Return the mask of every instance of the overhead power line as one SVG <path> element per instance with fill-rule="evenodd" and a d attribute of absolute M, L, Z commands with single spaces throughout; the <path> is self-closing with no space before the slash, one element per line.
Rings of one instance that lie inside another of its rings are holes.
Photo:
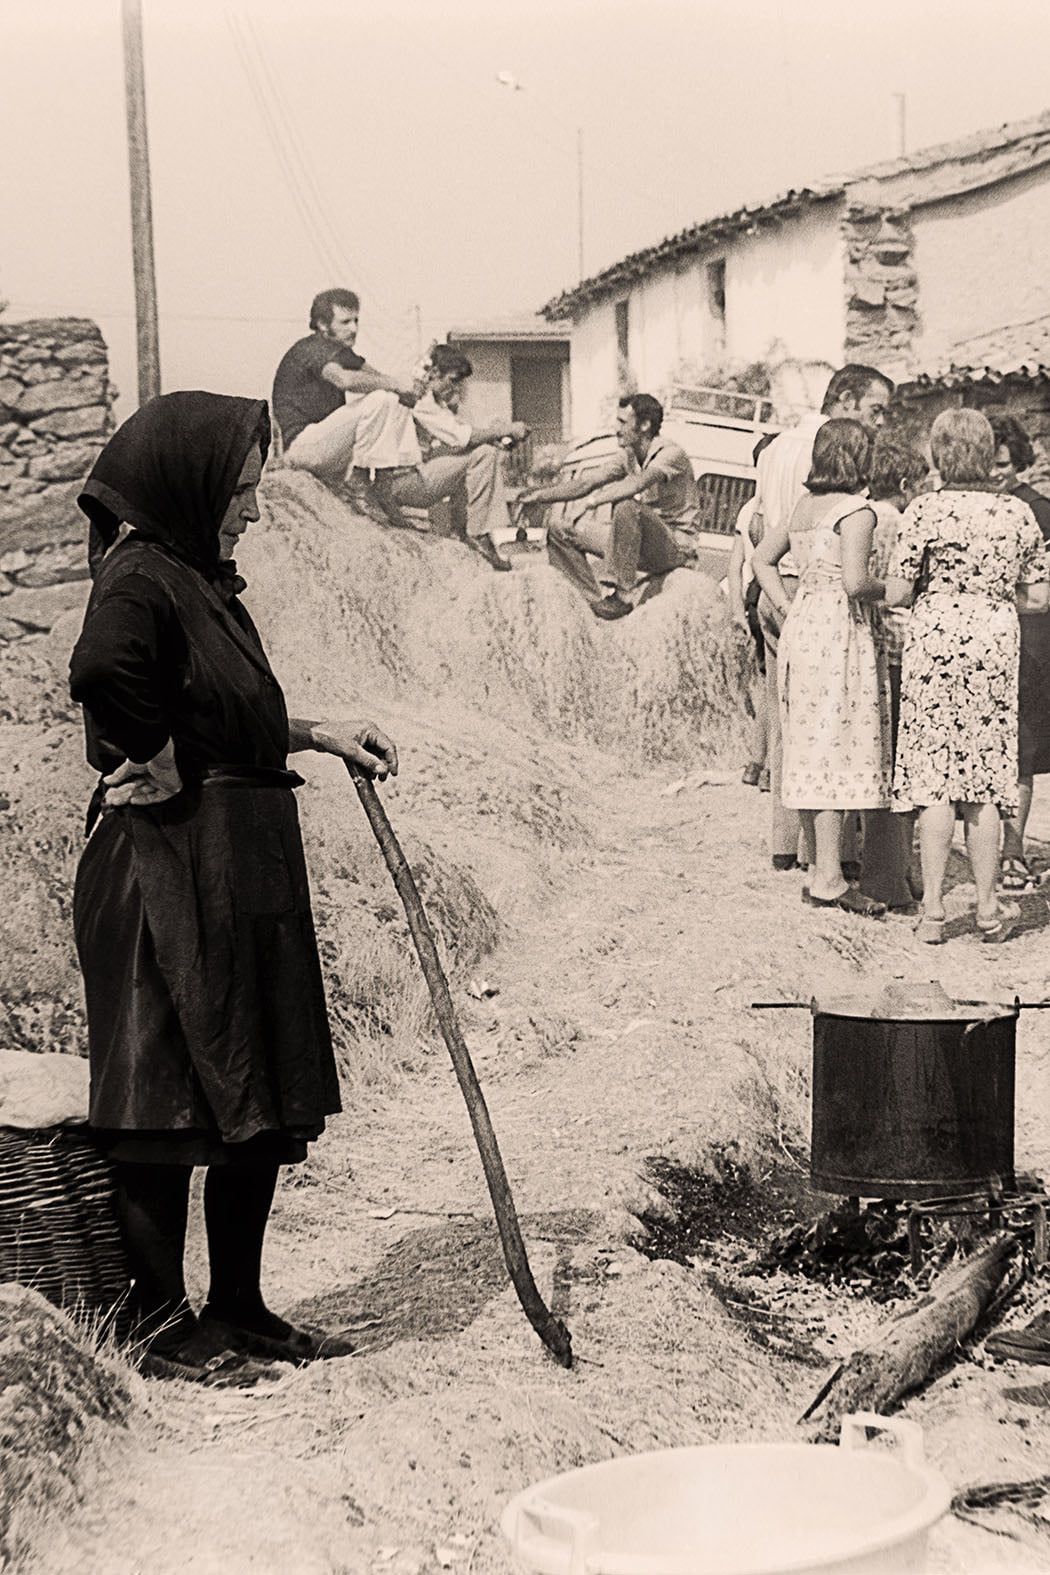
<path fill-rule="evenodd" d="M 245 15 L 244 24 L 248 36 L 252 42 L 274 107 L 283 129 L 293 166 L 297 168 L 309 203 L 323 231 L 327 234 L 334 252 L 345 268 L 348 276 L 359 282 L 368 295 L 370 312 L 374 306 L 383 314 L 401 319 L 406 312 L 389 311 L 384 300 L 374 289 L 374 282 L 366 270 L 348 254 L 339 231 L 327 211 L 307 149 L 299 135 L 285 98 L 269 60 L 254 19 Z"/>
<path fill-rule="evenodd" d="M 288 164 L 282 142 L 257 78 L 252 61 L 240 32 L 238 22 L 232 12 L 227 12 L 227 21 L 237 55 L 286 186 L 296 208 L 306 234 L 325 269 L 335 271 L 335 265 L 324 240 L 317 230 L 312 217 Z"/>
<path fill-rule="evenodd" d="M 368 280 L 347 255 L 335 226 L 327 213 L 319 186 L 259 37 L 250 18 L 239 18 L 230 10 L 226 16 L 238 56 L 284 182 L 293 201 L 310 244 L 327 271 L 335 278 L 349 278 L 358 283 L 366 297 L 369 316 L 374 316 L 385 340 L 394 340 L 401 359 L 411 359 L 414 350 L 409 307 L 400 313 L 389 309 L 379 296 L 373 294 Z"/>

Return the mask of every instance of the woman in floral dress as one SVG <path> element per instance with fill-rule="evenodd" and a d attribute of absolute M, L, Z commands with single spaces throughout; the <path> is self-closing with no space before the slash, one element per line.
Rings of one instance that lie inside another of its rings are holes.
<path fill-rule="evenodd" d="M 1039 884 L 1025 857 L 1025 833 L 1033 798 L 1035 776 L 1050 773 L 1050 617 L 1024 617 L 1020 629 L 1018 768 L 1018 811 L 1003 823 L 1002 890 L 1023 891 Z M 1031 509 L 1045 541 L 1050 543 L 1050 498 L 1019 478 L 1019 472 L 1029 470 L 1037 460 L 1034 447 L 1023 425 L 1005 410 L 987 410 L 997 447 L 990 478 L 1000 491 L 1022 499 Z"/>
<path fill-rule="evenodd" d="M 894 779 L 894 808 L 905 812 L 918 807 L 924 898 L 918 936 L 931 943 L 943 941 L 943 887 L 957 807 L 961 807 L 977 900 L 977 927 L 986 941 L 1001 941 L 1016 927 L 1018 909 L 998 902 L 1000 818 L 1017 812 L 1018 612 L 1042 612 L 1048 603 L 1048 565 L 1042 537 L 1031 510 L 1021 499 L 996 492 L 989 479 L 996 450 L 991 426 L 979 411 L 943 411 L 931 428 L 931 455 L 942 480 L 942 490 L 920 496 L 905 510 L 889 569 L 886 600 L 890 606 L 913 605 L 903 651 L 900 729 Z"/>
<path fill-rule="evenodd" d="M 890 784 L 889 706 L 885 670 L 876 653 L 869 602 L 882 599 L 883 584 L 868 572 L 875 517 L 872 506 L 858 494 L 867 483 L 872 449 L 872 435 L 858 422 L 833 418 L 816 433 L 806 495 L 797 504 L 786 527 L 768 533 L 754 554 L 753 570 L 774 609 L 785 617 L 777 654 L 784 755 L 781 791 L 783 806 L 800 810 L 812 876 L 802 900 L 819 907 L 836 907 L 872 918 L 883 918 L 886 904 L 866 897 L 848 884 L 842 869 L 841 842 L 844 811 L 888 807 Z M 776 565 L 789 549 L 800 569 L 799 589 L 791 606 Z"/>

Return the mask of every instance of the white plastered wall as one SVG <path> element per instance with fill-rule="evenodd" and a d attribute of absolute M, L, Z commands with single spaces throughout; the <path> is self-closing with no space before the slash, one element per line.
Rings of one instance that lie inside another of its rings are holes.
<path fill-rule="evenodd" d="M 840 228 L 841 204 L 828 202 L 763 233 L 736 236 L 724 249 L 677 262 L 670 259 L 618 296 L 604 297 L 583 309 L 572 334 L 573 431 L 581 436 L 598 428 L 602 407 L 617 388 L 616 298 L 629 300 L 630 368 L 639 389 L 660 393 L 683 363 L 706 367 L 723 357 L 732 364 L 767 359 L 774 350 L 778 358 L 835 366 L 842 362 L 845 332 L 844 244 Z M 721 327 L 712 311 L 707 266 L 724 256 L 726 267 L 726 308 L 724 352 Z"/>
<path fill-rule="evenodd" d="M 930 366 L 950 359 L 952 347 L 968 339 L 1050 314 L 1050 273 L 1043 262 L 1050 250 L 1050 167 L 1046 166 L 990 187 L 913 210 L 914 260 L 919 279 L 920 331 L 915 350 L 916 365 Z"/>

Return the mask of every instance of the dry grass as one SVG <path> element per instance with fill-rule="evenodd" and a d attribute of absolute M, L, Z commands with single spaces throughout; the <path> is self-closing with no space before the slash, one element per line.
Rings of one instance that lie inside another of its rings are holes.
<path fill-rule="evenodd" d="M 318 483 L 302 473 L 278 472 L 266 483 L 267 518 L 243 552 L 251 600 L 285 671 L 295 667 L 300 678 L 323 673 L 332 698 L 382 694 L 392 700 L 444 697 L 556 739 L 581 741 L 615 753 L 629 766 L 709 757 L 735 739 L 746 676 L 746 652 L 729 638 L 725 602 L 711 580 L 700 574 L 678 573 L 630 620 L 611 628 L 594 621 L 580 597 L 542 560 L 520 558 L 513 574 L 497 577 L 461 544 L 387 532 L 355 515 Z M 288 618 L 289 603 L 300 611 L 299 621 Z"/>
<path fill-rule="evenodd" d="M 4 1567 L 18 1567 L 38 1538 L 40 1523 L 76 1502 L 81 1489 L 81 1462 L 103 1426 L 124 1423 L 131 1407 L 130 1368 L 111 1349 L 99 1348 L 99 1329 L 80 1327 L 30 1289 L 8 1284 L 0 1288 L 0 1556 Z"/>
<path fill-rule="evenodd" d="M 698 762 L 725 748 L 738 728 L 739 646 L 726 638 L 725 613 L 717 590 L 702 575 L 678 574 L 625 625 L 599 626 L 569 587 L 542 562 L 499 577 L 459 543 L 386 532 L 357 517 L 309 476 L 279 472 L 267 482 L 268 520 L 249 537 L 243 557 L 250 584 L 247 600 L 297 715 L 377 715 L 404 746 L 404 773 L 383 790 L 453 977 L 473 971 L 515 916 L 545 902 L 564 872 L 559 865 L 589 838 L 589 783 L 616 769 L 665 761 Z M 81 992 L 72 943 L 71 894 L 92 775 L 83 762 L 81 729 L 65 698 L 65 671 L 78 620 L 64 617 L 52 632 L 5 654 L 5 744 L 19 764 L 8 785 L 0 866 L 7 898 L 0 914 L 0 996 L 9 1044 L 83 1050 Z M 337 764 L 311 755 L 302 764 L 310 785 L 299 795 L 340 1063 L 350 1086 L 388 1087 L 423 1058 L 432 1039 L 428 1006 L 397 898 L 345 774 Z"/>

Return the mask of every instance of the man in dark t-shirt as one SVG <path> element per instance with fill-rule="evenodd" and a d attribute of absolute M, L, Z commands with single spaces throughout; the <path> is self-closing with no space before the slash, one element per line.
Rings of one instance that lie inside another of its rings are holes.
<path fill-rule="evenodd" d="M 314 331 L 294 344 L 283 356 L 274 378 L 272 402 L 274 417 L 278 424 L 286 452 L 305 428 L 323 421 L 345 404 L 345 394 L 322 376 L 325 367 L 331 364 L 350 371 L 361 371 L 366 361 L 352 349 L 338 344 L 320 331 Z"/>
<path fill-rule="evenodd" d="M 282 358 L 275 376 L 272 398 L 273 415 L 281 434 L 286 465 L 310 471 L 326 482 L 349 485 L 353 506 L 381 523 L 408 526 L 400 508 L 390 495 L 388 473 L 418 462 L 419 449 L 411 414 L 415 393 L 371 366 L 354 350 L 361 306 L 355 293 L 339 288 L 322 291 L 313 301 L 310 314 L 311 333 L 294 343 Z"/>

